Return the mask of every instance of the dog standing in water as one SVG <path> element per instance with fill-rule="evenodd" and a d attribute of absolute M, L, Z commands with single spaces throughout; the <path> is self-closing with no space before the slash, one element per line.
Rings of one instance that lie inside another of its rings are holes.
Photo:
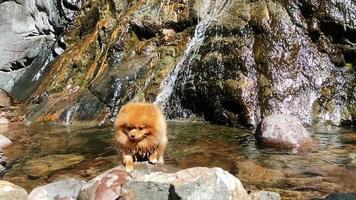
<path fill-rule="evenodd" d="M 116 118 L 114 127 L 115 129 L 115 138 L 121 148 L 122 153 L 123 163 L 127 172 L 131 172 L 133 169 L 133 161 L 148 161 L 153 164 L 159 163 L 163 163 L 164 161 L 163 155 L 165 150 L 168 139 L 167 138 L 167 127 L 164 115 L 159 106 L 151 103 L 128 103 L 121 108 Z"/>

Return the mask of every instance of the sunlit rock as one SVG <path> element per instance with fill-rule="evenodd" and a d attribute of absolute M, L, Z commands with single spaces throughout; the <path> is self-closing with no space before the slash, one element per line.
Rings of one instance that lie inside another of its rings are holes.
<path fill-rule="evenodd" d="M 0 135 L 0 148 L 5 148 L 11 145 L 12 143 L 12 141 L 8 138 L 5 136 L 1 134 Z M 2 125 L 0 125 L 0 130 L 1 128 L 1 126 L 4 126 Z"/>
<path fill-rule="evenodd" d="M 256 191 L 258 192 L 253 192 L 250 194 L 249 195 L 251 198 L 251 200 L 280 200 L 281 198 L 279 194 L 275 192 L 263 191 Z"/>
<path fill-rule="evenodd" d="M 9 200 L 28 200 L 28 195 L 25 189 L 22 188 L 7 181 L 4 181 L 0 180 L 0 199 Z"/>
<path fill-rule="evenodd" d="M 263 119 L 256 132 L 255 136 L 258 142 L 264 145 L 283 149 L 284 148 L 296 149 L 300 148 L 304 145 L 313 141 L 308 132 L 299 121 L 296 117 L 291 116 L 289 115 L 279 114 L 277 115 L 271 115 Z"/>
<path fill-rule="evenodd" d="M 247 200 L 250 198 L 241 183 L 237 178 L 220 168 L 195 167 L 178 171 L 179 172 L 174 173 L 154 172 L 146 175 L 135 177 L 127 182 L 124 187 L 126 197 L 134 199 L 169 199 L 174 198 L 192 200 L 236 199 Z"/>
<path fill-rule="evenodd" d="M 55 182 L 42 186 L 36 188 L 31 191 L 28 197 L 28 200 L 49 200 L 62 199 L 64 200 L 77 199 L 78 194 L 80 189 L 85 183 L 85 181 L 78 180 L 71 178 L 67 178 L 69 179 L 66 179 Z"/>

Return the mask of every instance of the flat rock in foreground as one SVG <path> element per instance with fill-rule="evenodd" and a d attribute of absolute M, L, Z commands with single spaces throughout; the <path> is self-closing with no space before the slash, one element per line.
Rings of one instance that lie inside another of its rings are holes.
<path fill-rule="evenodd" d="M 122 198 L 131 200 L 135 199 L 140 200 L 156 200 L 173 199 L 200 200 L 219 199 L 223 200 L 236 199 L 250 199 L 247 193 L 239 180 L 231 174 L 219 168 L 196 167 L 182 170 L 175 172 L 171 172 L 176 170 L 165 165 L 152 165 L 145 163 L 140 163 L 135 165 L 135 170 L 130 174 L 124 172 L 122 166 L 110 170 L 100 175 L 89 182 L 81 189 L 78 200 L 106 200 Z"/>

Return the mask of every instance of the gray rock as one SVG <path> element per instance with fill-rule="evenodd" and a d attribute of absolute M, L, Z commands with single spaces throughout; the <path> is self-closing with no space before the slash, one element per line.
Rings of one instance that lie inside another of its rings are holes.
<path fill-rule="evenodd" d="M 28 195 L 25 189 L 22 188 L 7 181 L 1 181 L 0 179 L 0 199 L 3 200 L 26 200 L 28 199 Z"/>
<path fill-rule="evenodd" d="M 280 200 L 281 198 L 279 194 L 279 193 L 267 191 L 256 191 L 258 192 L 253 192 L 250 194 L 249 195 L 251 198 L 251 200 Z"/>
<path fill-rule="evenodd" d="M 12 145 L 12 141 L 8 138 L 1 134 L 0 135 L 0 148 L 5 148 L 11 145 Z"/>
<path fill-rule="evenodd" d="M 255 134 L 257 141 L 265 145 L 271 146 L 279 148 L 299 148 L 306 144 L 311 142 L 312 140 L 308 132 L 299 121 L 297 118 L 289 115 L 281 114 L 271 115 L 263 119 L 260 125 Z"/>
<path fill-rule="evenodd" d="M 355 200 L 356 198 L 356 193 L 333 193 L 329 195 L 324 199 L 327 200 Z"/>
<path fill-rule="evenodd" d="M 250 199 L 241 183 L 237 178 L 220 168 L 195 167 L 179 171 L 175 173 L 154 172 L 143 176 L 135 177 L 127 182 L 124 187 L 125 193 L 125 197 L 129 199 L 146 199 L 155 200 L 174 199 L 197 200 L 204 200 L 243 199 Z"/>
<path fill-rule="evenodd" d="M 36 188 L 31 191 L 28 197 L 28 200 L 49 200 L 66 199 L 70 200 L 71 199 L 77 199 L 80 189 L 85 183 L 85 181 L 70 178 L 62 180 L 42 186 Z"/>
<path fill-rule="evenodd" d="M 51 51 L 58 36 L 63 28 L 68 21 L 62 20 L 67 10 L 70 10 L 70 21 L 74 19 L 76 11 L 71 10 L 75 8 L 65 8 L 62 1 L 50 0 L 12 0 L 8 1 L 0 1 L 0 66 L 0 87 L 11 93 L 20 100 L 27 98 L 31 91 L 26 91 L 28 86 L 31 90 L 33 86 L 36 87 L 49 61 L 53 59 Z M 82 1 L 64 1 L 71 4 L 81 4 Z M 62 53 L 58 48 L 55 55 Z M 20 84 L 20 89 L 18 88 Z"/>

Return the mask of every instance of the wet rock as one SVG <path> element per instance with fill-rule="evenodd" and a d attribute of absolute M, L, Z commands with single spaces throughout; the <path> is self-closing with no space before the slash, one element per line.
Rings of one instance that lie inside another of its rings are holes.
<path fill-rule="evenodd" d="M 253 192 L 250 194 L 249 195 L 251 198 L 251 200 L 280 200 L 281 198 L 279 194 L 275 192 L 263 191 L 256 191 L 258 192 Z"/>
<path fill-rule="evenodd" d="M 74 178 L 70 178 L 62 180 L 42 186 L 36 188 L 31 191 L 28 197 L 29 200 L 40 200 L 38 199 L 47 200 L 58 200 L 56 199 L 64 200 L 77 199 L 77 197 L 81 187 L 85 184 L 85 181 L 73 179 Z"/>
<path fill-rule="evenodd" d="M 173 198 L 178 199 L 193 199 L 197 200 L 202 199 L 250 199 L 241 183 L 237 178 L 220 168 L 214 168 L 196 167 L 179 171 L 175 173 L 154 172 L 143 176 L 134 177 L 125 184 L 124 189 L 126 198 L 139 199 L 169 199 Z"/>
<path fill-rule="evenodd" d="M 25 189 L 22 188 L 7 181 L 1 181 L 0 179 L 0 199 L 17 200 L 26 200 L 28 199 L 28 195 Z"/>
<path fill-rule="evenodd" d="M 55 1 L 51 0 L 47 1 L 39 0 L 14 0 L 9 1 L 0 1 L 0 31 L 3 35 L 0 39 L 0 46 L 5 47 L 0 50 L 0 87 L 12 93 L 20 100 L 26 99 L 41 80 L 41 78 L 47 67 L 48 62 L 54 58 L 51 51 L 58 35 L 62 33 L 64 26 L 70 21 L 74 19 L 77 9 L 73 4 L 78 5 L 80 1 Z M 24 80 L 27 83 L 23 84 Z"/>
<path fill-rule="evenodd" d="M 298 119 L 289 115 L 280 114 L 276 115 L 271 115 L 263 119 L 263 120 L 256 131 L 255 136 L 258 142 L 264 145 L 271 146 L 279 148 L 295 148 L 297 149 L 308 143 L 312 142 L 312 138 L 310 136 L 308 132 L 299 121 Z"/>
<path fill-rule="evenodd" d="M 26 162 L 23 168 L 25 173 L 26 174 L 30 177 L 35 178 L 42 177 L 47 175 L 57 170 L 64 169 L 70 167 L 72 167 L 77 164 L 83 161 L 85 158 L 82 156 L 70 154 L 66 154 L 68 155 L 52 155 L 40 158 L 30 160 Z"/>
<path fill-rule="evenodd" d="M 324 199 L 326 200 L 352 200 L 356 199 L 356 193 L 334 193 L 332 194 L 331 194 Z"/>
<path fill-rule="evenodd" d="M 78 200 L 114 200 L 119 198 L 122 194 L 122 187 L 127 181 L 131 179 L 130 175 L 124 171 L 122 167 L 117 167 L 106 172 L 98 176 L 90 181 L 81 188 L 78 198 Z"/>
<path fill-rule="evenodd" d="M 11 145 L 12 145 L 12 141 L 8 138 L 1 134 L 0 135 L 0 148 L 5 148 Z"/>

